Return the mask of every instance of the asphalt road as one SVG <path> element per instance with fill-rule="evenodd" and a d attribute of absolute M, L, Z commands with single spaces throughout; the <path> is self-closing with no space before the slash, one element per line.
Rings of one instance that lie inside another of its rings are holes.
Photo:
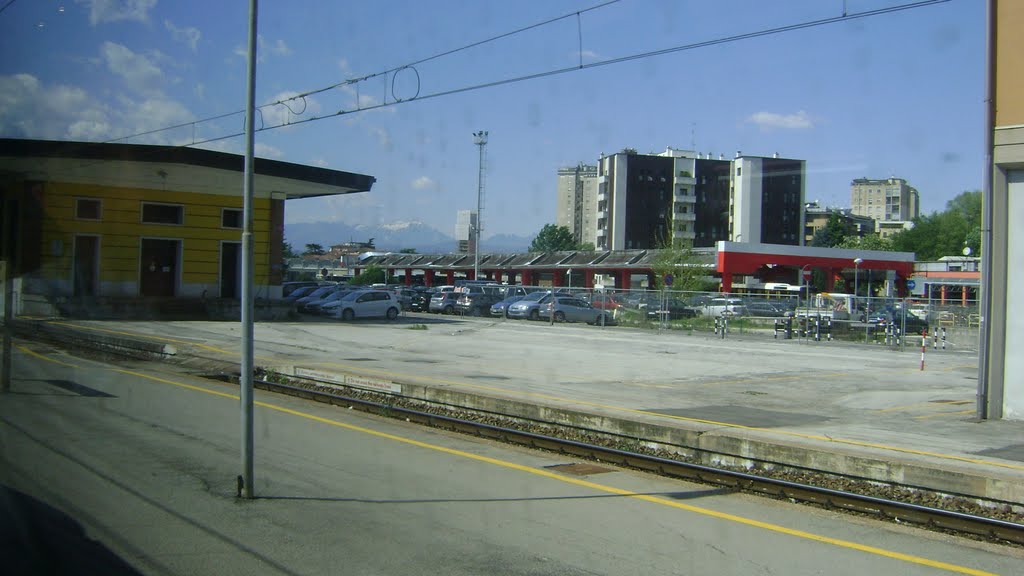
<path fill-rule="evenodd" d="M 557 467 L 574 463 L 558 455 L 528 451 L 294 399 L 256 393 L 256 500 L 240 501 L 234 496 L 239 465 L 237 388 L 144 364 L 114 366 L 68 356 L 32 343 L 17 349 L 13 389 L 0 400 L 0 482 L 7 487 L 3 525 L 27 508 L 9 503 L 33 501 L 61 517 L 61 527 L 81 525 L 86 549 L 91 537 L 145 574 L 609 574 L 1015 574 L 1024 563 L 1022 550 L 978 543 L 901 526 L 608 468 L 574 470 Z M 42 562 L 67 552 L 60 539 L 37 526 L 16 534 L 33 545 L 4 549 Z"/>

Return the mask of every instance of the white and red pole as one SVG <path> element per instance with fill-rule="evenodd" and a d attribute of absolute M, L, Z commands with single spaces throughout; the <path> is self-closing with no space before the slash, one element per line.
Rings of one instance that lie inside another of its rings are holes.
<path fill-rule="evenodd" d="M 927 339 L 927 328 L 922 333 L 921 353 L 920 364 L 920 369 L 922 372 L 925 368 L 925 358 Z"/>

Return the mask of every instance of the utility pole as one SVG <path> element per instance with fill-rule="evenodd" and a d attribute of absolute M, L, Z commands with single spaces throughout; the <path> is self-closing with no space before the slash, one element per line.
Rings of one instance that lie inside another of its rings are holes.
<path fill-rule="evenodd" d="M 485 152 L 488 139 L 488 131 L 478 131 L 473 134 L 474 138 L 474 143 L 479 147 L 479 163 L 478 186 L 477 204 L 476 223 L 474 227 L 474 280 L 479 280 L 480 235 L 482 227 L 482 199 L 485 182 L 486 160 Z"/>
<path fill-rule="evenodd" d="M 253 387 L 254 359 L 254 303 L 253 284 L 254 278 L 253 229 L 254 133 L 255 95 L 255 76 L 257 52 L 257 0 L 250 0 L 248 40 L 247 93 L 245 119 L 245 159 L 244 163 L 242 257 L 241 267 L 242 283 L 241 330 L 242 336 L 240 391 L 241 422 L 242 473 L 239 478 L 239 496 L 248 499 L 254 498 L 254 475 L 253 420 L 254 410 Z"/>

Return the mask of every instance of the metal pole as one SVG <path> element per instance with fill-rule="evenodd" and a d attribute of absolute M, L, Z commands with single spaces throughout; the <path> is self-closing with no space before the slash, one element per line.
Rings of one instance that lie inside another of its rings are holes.
<path fill-rule="evenodd" d="M 479 131 L 474 133 L 475 143 L 479 149 L 478 193 L 477 200 L 477 204 L 476 223 L 474 227 L 474 280 L 479 279 L 480 236 L 482 221 L 481 207 L 484 182 L 484 174 L 485 170 L 484 159 L 485 147 L 487 143 L 488 131 Z"/>
<path fill-rule="evenodd" d="M 989 409 L 990 379 L 989 336 L 988 329 L 992 303 L 992 248 L 993 200 L 994 196 L 993 183 L 995 165 L 993 161 L 995 110 L 994 93 L 995 73 L 996 11 L 995 0 L 988 0 L 986 27 L 987 36 L 986 49 L 986 57 L 985 138 L 985 160 L 983 170 L 983 178 L 981 269 L 979 293 L 979 311 L 980 315 L 979 338 L 979 356 L 976 413 L 978 419 L 989 419 Z M 1003 350 L 996 353 L 1003 356 Z"/>
<path fill-rule="evenodd" d="M 865 310 L 865 342 L 868 343 L 869 341 L 870 317 L 871 293 L 871 269 L 868 269 L 868 279 L 866 299 Z"/>
<path fill-rule="evenodd" d="M 250 0 L 248 40 L 247 95 L 245 118 L 245 141 L 243 220 L 241 273 L 242 277 L 242 301 L 241 312 L 242 336 L 240 393 L 241 407 L 241 428 L 242 470 L 238 495 L 247 499 L 254 498 L 253 401 L 254 344 L 253 314 L 254 310 L 253 285 L 254 265 L 252 227 L 253 218 L 254 142 L 255 78 L 257 51 L 257 0 Z"/>

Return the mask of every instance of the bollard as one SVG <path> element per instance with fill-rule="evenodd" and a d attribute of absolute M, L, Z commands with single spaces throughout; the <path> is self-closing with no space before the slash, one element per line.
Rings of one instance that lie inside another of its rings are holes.
<path fill-rule="evenodd" d="M 942 350 L 946 350 L 946 329 L 944 326 L 942 329 L 942 347 L 941 345 Z"/>
<path fill-rule="evenodd" d="M 814 323 L 815 331 L 815 341 L 820 343 L 821 339 L 821 319 L 820 315 L 816 315 Z"/>
<path fill-rule="evenodd" d="M 793 339 L 793 316 L 788 316 L 785 321 L 785 339 Z"/>
<path fill-rule="evenodd" d="M 927 341 L 927 329 L 924 329 L 922 333 L 921 349 L 920 366 L 920 370 L 924 372 L 925 366 L 925 356 Z"/>
<path fill-rule="evenodd" d="M 938 327 L 934 328 L 933 337 L 933 349 L 937 349 L 938 343 Z"/>

